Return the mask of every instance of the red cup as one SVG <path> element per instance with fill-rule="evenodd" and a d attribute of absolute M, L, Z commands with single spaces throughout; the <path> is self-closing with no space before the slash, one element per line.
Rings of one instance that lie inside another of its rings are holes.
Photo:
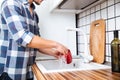
<path fill-rule="evenodd" d="M 68 52 L 65 56 L 67 64 L 70 64 L 72 62 L 72 58 L 71 51 L 69 49 Z"/>

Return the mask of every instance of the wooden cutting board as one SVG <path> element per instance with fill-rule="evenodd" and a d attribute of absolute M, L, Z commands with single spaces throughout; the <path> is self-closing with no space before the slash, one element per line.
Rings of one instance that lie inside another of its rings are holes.
<path fill-rule="evenodd" d="M 100 20 L 93 21 L 91 24 L 90 29 L 90 52 L 94 59 L 92 60 L 95 62 L 100 63 L 104 63 L 105 59 L 105 20 L 104 19 L 100 19 Z"/>

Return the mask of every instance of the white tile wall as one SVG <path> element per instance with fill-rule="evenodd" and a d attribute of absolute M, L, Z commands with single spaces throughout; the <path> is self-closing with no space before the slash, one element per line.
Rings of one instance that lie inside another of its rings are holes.
<path fill-rule="evenodd" d="M 115 5 L 116 15 L 116 16 L 120 16 L 120 9 L 119 9 L 120 7 L 120 3 L 119 3 Z"/>
<path fill-rule="evenodd" d="M 86 13 L 86 15 L 89 15 L 90 14 L 90 10 L 87 10 Z"/>
<path fill-rule="evenodd" d="M 116 30 L 115 29 L 115 19 L 112 19 L 108 20 L 108 31 Z"/>
<path fill-rule="evenodd" d="M 106 57 L 106 61 L 109 61 L 109 57 Z"/>
<path fill-rule="evenodd" d="M 86 34 L 90 34 L 90 24 L 86 26 Z"/>
<path fill-rule="evenodd" d="M 79 22 L 80 21 L 79 23 L 81 24 L 77 24 L 81 26 L 83 25 L 83 18 L 80 18 Z"/>
<path fill-rule="evenodd" d="M 91 13 L 94 13 L 95 11 L 95 7 L 91 8 Z"/>
<path fill-rule="evenodd" d="M 114 10 L 114 5 L 109 7 L 108 8 L 108 18 L 110 18 L 114 17 L 114 13 L 115 15 Z"/>
<path fill-rule="evenodd" d="M 109 42 L 110 44 L 113 39 L 115 37 L 113 36 L 113 32 L 109 32 Z"/>
<path fill-rule="evenodd" d="M 108 7 L 107 6 L 107 2 L 106 1 L 102 3 L 101 4 L 101 9 Z"/>
<path fill-rule="evenodd" d="M 96 14 L 96 20 L 101 18 L 100 13 L 100 11 L 97 11 Z"/>
<path fill-rule="evenodd" d="M 108 52 L 109 50 L 108 56 L 111 56 L 111 47 L 112 46 L 108 45 Z"/>
<path fill-rule="evenodd" d="M 95 13 L 91 14 L 91 22 L 95 20 L 95 14 L 93 14 Z"/>
<path fill-rule="evenodd" d="M 84 52 L 84 44 L 79 44 L 81 45 L 78 45 L 79 50 L 80 48 L 79 52 L 82 53 Z"/>
<path fill-rule="evenodd" d="M 107 9 L 106 8 L 102 10 L 101 11 L 101 18 L 106 19 L 107 19 Z"/>
<path fill-rule="evenodd" d="M 87 37 L 87 44 L 89 44 L 90 38 L 89 40 L 90 36 L 88 34 Z"/>
<path fill-rule="evenodd" d="M 84 17 L 83 20 L 82 24 L 83 22 L 83 25 L 86 25 L 86 17 Z"/>
<path fill-rule="evenodd" d="M 84 43 L 84 37 L 82 35 L 77 38 L 79 39 L 78 43 Z"/>
<path fill-rule="evenodd" d="M 106 33 L 106 42 L 108 45 L 109 41 L 109 35 L 110 34 Z"/>
<path fill-rule="evenodd" d="M 100 5 L 97 5 L 96 7 L 96 11 L 100 10 Z"/>
<path fill-rule="evenodd" d="M 110 55 L 108 54 L 109 52 L 108 45 L 106 45 L 106 56 Z"/>
<path fill-rule="evenodd" d="M 119 30 L 120 30 L 120 17 L 117 17 L 116 20 L 116 29 Z"/>
<path fill-rule="evenodd" d="M 114 0 L 108 0 L 108 6 L 110 6 L 114 4 Z"/>
<path fill-rule="evenodd" d="M 108 21 L 106 19 L 105 23 L 106 21 L 106 26 L 108 26 Z M 106 27 L 106 31 L 108 31 L 108 27 Z M 103 19 L 104 19 L 104 18 L 103 17 Z"/>
<path fill-rule="evenodd" d="M 89 14 L 86 18 L 86 24 L 90 24 L 90 16 Z"/>
<path fill-rule="evenodd" d="M 87 37 L 88 39 L 88 43 L 89 41 L 90 27 L 90 23 L 95 20 L 103 18 L 104 20 L 105 18 L 106 24 L 106 61 L 112 62 L 111 61 L 111 49 L 110 44 L 113 39 L 113 31 L 115 30 L 119 30 L 119 39 L 120 37 L 120 0 L 106 0 L 106 1 L 98 5 L 87 10 L 83 12 L 78 14 L 79 16 L 78 21 L 79 21 L 77 25 L 79 26 L 77 27 L 84 28 L 82 29 L 86 30 Z M 84 44 L 83 44 L 84 42 L 83 37 L 82 35 L 78 35 L 78 52 L 81 53 L 83 52 Z"/>

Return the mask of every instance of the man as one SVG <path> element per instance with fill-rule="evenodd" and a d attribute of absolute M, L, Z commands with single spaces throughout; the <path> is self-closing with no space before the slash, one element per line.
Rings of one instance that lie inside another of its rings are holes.
<path fill-rule="evenodd" d="M 40 51 L 46 54 L 53 56 L 57 58 L 61 55 L 65 55 L 68 51 L 68 50 L 66 47 L 59 43 L 51 40 L 47 40 L 40 37 L 39 35 L 39 31 L 38 22 L 39 22 L 38 17 L 34 10 L 35 8 L 33 2 L 37 4 L 37 5 L 41 5 L 39 4 L 44 0 L 4 0 L 1 6 L 1 17 L 0 21 L 1 25 L 0 34 L 0 75 L 1 75 L 6 74 L 5 73 L 9 75 L 4 79 L 8 80 L 7 78 L 11 78 L 13 80 L 33 80 L 33 74 L 31 68 L 31 67 L 35 62 L 36 52 L 39 51 Z"/>

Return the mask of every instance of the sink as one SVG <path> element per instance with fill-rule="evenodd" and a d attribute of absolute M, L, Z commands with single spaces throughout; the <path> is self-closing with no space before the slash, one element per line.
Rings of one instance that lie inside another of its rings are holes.
<path fill-rule="evenodd" d="M 87 70 L 91 70 L 104 69 L 110 69 L 111 67 L 107 65 L 95 63 L 96 62 L 85 63 L 81 60 L 83 59 L 73 59 L 72 63 L 68 64 L 63 63 L 61 64 L 59 60 L 48 60 L 36 61 L 36 63 L 38 67 L 41 71 L 43 73 L 60 72 L 73 71 Z"/>

